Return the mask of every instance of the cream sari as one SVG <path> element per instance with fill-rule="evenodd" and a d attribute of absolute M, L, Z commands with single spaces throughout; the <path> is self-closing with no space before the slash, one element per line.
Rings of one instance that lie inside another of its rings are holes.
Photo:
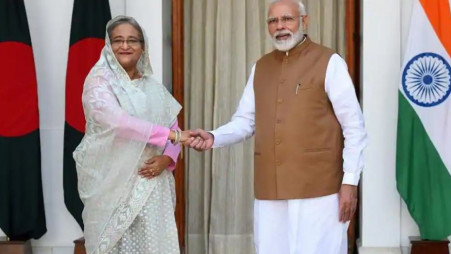
<path fill-rule="evenodd" d="M 132 81 L 113 55 L 108 34 L 99 60 L 90 72 L 85 81 L 82 99 L 86 120 L 86 134 L 74 153 L 77 169 L 79 194 L 85 206 L 83 213 L 85 245 L 88 254 L 119 253 L 179 253 L 176 227 L 174 218 L 175 196 L 173 175 L 165 169 L 159 176 L 149 180 L 139 176 L 137 172 L 145 160 L 162 153 L 164 148 L 150 145 L 146 142 L 151 136 L 152 124 L 169 127 L 175 122 L 181 107 L 162 84 L 155 81 L 151 76 L 152 72 L 149 58 L 148 41 L 144 33 L 145 50 L 138 63 L 138 69 L 142 78 Z M 141 119 L 141 124 L 128 131 L 129 135 L 125 137 L 119 134 L 127 128 L 127 124 L 120 121 L 125 115 Z M 107 28 L 113 22 L 121 17 L 116 17 L 107 24 Z"/>

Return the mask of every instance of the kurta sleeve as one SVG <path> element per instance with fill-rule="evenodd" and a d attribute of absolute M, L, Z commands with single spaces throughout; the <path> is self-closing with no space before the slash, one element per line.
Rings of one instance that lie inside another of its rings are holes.
<path fill-rule="evenodd" d="M 253 82 L 255 69 L 255 65 L 254 65 L 240 101 L 236 112 L 232 117 L 231 121 L 220 127 L 211 132 L 214 136 L 214 143 L 213 148 L 223 147 L 229 145 L 237 143 L 242 142 L 249 138 L 254 134 L 255 130 L 255 98 L 253 86 Z"/>
<path fill-rule="evenodd" d="M 345 61 L 339 55 L 334 54 L 329 61 L 326 73 L 325 82 L 325 90 L 332 105 L 336 116 L 341 126 L 344 138 L 343 161 L 343 167 L 344 175 L 342 183 L 344 184 L 357 185 L 359 181 L 362 170 L 364 166 L 363 150 L 367 142 L 367 135 L 364 126 L 364 120 L 351 78 L 349 75 Z"/>
<path fill-rule="evenodd" d="M 178 157 L 181 151 L 181 147 L 180 144 L 175 145 L 171 143 L 173 142 L 167 141 L 165 149 L 163 154 L 168 156 L 172 159 L 172 163 L 169 165 L 168 170 L 172 171 L 175 169 Z M 177 130 L 179 129 L 177 120 L 171 127 L 170 129 L 173 130 Z"/>

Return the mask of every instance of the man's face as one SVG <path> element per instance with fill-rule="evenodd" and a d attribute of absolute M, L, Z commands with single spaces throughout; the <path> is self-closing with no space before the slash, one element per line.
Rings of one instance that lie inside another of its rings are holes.
<path fill-rule="evenodd" d="M 274 46 L 278 49 L 282 51 L 288 51 L 299 43 L 303 38 L 304 32 L 307 22 L 307 16 L 300 16 L 299 10 L 299 6 L 296 2 L 292 1 L 281 1 L 275 3 L 271 5 L 268 13 L 268 17 L 267 21 L 269 34 L 270 34 L 273 40 Z"/>

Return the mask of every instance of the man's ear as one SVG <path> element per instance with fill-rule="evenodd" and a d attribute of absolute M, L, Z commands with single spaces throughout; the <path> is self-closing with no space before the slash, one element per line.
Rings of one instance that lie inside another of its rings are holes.
<path fill-rule="evenodd" d="M 302 15 L 302 26 L 304 31 L 307 31 L 308 25 L 308 15 L 304 15 L 303 17 Z"/>

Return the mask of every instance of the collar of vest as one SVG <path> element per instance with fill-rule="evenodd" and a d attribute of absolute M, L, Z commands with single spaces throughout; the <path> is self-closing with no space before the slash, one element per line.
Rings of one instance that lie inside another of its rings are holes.
<path fill-rule="evenodd" d="M 304 41 L 300 43 L 296 46 L 288 51 L 283 51 L 275 50 L 275 53 L 278 58 L 280 57 L 281 58 L 288 56 L 288 57 L 292 56 L 297 55 L 304 51 L 312 42 L 308 36 L 306 35 Z"/>

